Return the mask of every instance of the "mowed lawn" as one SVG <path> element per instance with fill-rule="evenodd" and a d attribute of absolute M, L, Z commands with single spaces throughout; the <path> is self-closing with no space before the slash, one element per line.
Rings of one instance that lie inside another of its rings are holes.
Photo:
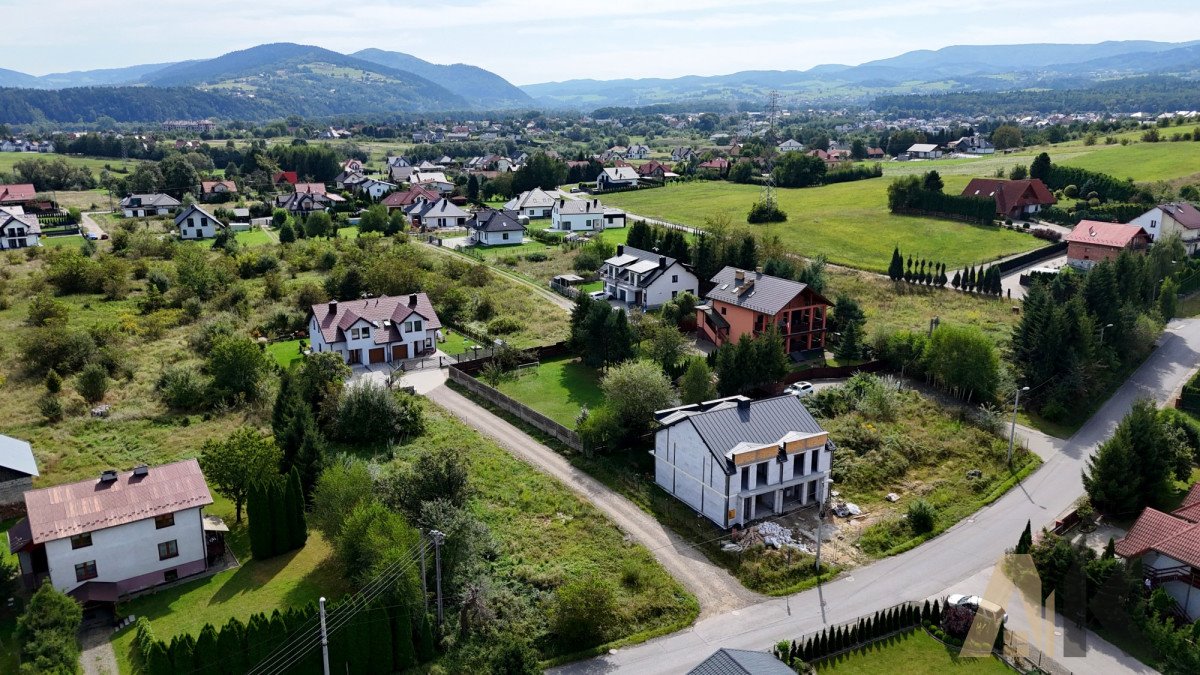
<path fill-rule="evenodd" d="M 891 675 L 902 672 L 908 675 L 941 675 L 945 673 L 955 673 L 961 675 L 1009 674 L 1014 672 L 996 657 L 978 658 L 960 658 L 956 655 L 958 650 L 943 645 L 922 630 L 914 630 L 908 633 L 885 640 L 820 663 L 816 667 L 817 672 L 823 675 Z"/>
<path fill-rule="evenodd" d="M 891 180 L 882 178 L 810 188 L 776 190 L 779 203 L 789 216 L 788 222 L 750 226 L 754 232 L 777 234 L 791 251 L 807 257 L 824 254 L 831 263 L 885 273 L 896 245 L 907 255 L 941 261 L 950 269 L 986 262 L 1039 247 L 1043 242 L 1025 233 L 946 220 L 893 215 L 887 209 L 887 188 Z M 762 191 L 758 187 L 718 181 L 698 181 L 655 189 L 605 195 L 606 202 L 637 214 L 703 228 L 707 217 L 726 213 L 736 224 L 746 224 L 747 213 Z M 946 192 L 959 192 L 969 180 L 965 176 L 946 177 Z"/>
<path fill-rule="evenodd" d="M 1172 180 L 1200 173 L 1200 143 L 1183 141 L 1176 142 L 1136 143 L 1128 145 L 1091 146 L 1091 152 L 1075 155 L 1061 162 L 1066 165 L 1109 174 L 1119 179 L 1132 178 L 1136 181 Z M 1169 135 L 1177 129 L 1173 127 L 1165 131 Z M 1054 151 L 1050 155 L 1054 160 Z"/>
<path fill-rule="evenodd" d="M 573 356 L 541 361 L 538 367 L 521 370 L 516 378 L 501 383 L 499 390 L 506 395 L 519 401 L 569 428 L 574 428 L 576 418 L 584 404 L 591 410 L 603 403 L 604 397 L 599 388 L 599 375 L 596 370 L 585 365 Z"/>

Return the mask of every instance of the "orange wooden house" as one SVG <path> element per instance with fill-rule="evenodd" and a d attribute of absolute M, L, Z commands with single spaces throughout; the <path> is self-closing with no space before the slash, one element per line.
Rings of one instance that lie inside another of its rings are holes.
<path fill-rule="evenodd" d="M 711 281 L 716 285 L 706 295 L 706 303 L 697 307 L 697 326 L 705 337 L 717 345 L 736 341 L 746 334 L 757 335 L 776 324 L 784 340 L 786 351 L 792 353 L 823 349 L 825 345 L 826 315 L 831 303 L 805 284 L 760 273 L 726 266 Z"/>

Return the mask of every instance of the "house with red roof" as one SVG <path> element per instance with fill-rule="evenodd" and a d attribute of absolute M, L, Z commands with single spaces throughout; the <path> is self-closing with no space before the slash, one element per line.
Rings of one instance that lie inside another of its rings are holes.
<path fill-rule="evenodd" d="M 223 526 L 218 519 L 204 516 L 203 509 L 214 502 L 196 459 L 151 467 L 143 465 L 125 472 L 105 471 L 98 478 L 24 492 L 27 516 L 9 530 L 9 549 L 18 557 L 23 583 L 31 590 L 48 578 L 55 587 L 84 603 L 109 604 L 126 595 L 203 572 L 224 555 Z"/>
<path fill-rule="evenodd" d="M 697 165 L 698 171 L 714 176 L 722 177 L 727 174 L 731 164 L 728 159 L 717 157 L 701 163 Z"/>
<path fill-rule="evenodd" d="M 275 174 L 272 179 L 274 184 L 278 185 L 285 182 L 292 185 L 296 185 L 298 182 L 298 174 L 294 171 L 280 171 Z"/>
<path fill-rule="evenodd" d="M 1179 507 L 1168 514 L 1152 508 L 1145 509 L 1123 539 L 1115 543 L 1115 550 L 1118 555 L 1129 560 L 1140 559 L 1142 563 L 1142 573 L 1149 589 L 1162 588 L 1178 603 L 1180 611 L 1192 622 L 1200 618 L 1200 527 L 1200 482 L 1193 485 Z"/>
<path fill-rule="evenodd" d="M 349 365 L 389 363 L 393 364 L 434 351 L 440 334 L 441 323 L 426 293 L 415 293 L 401 296 L 381 296 L 374 298 L 348 300 L 341 302 L 336 300 L 312 306 L 309 317 L 309 333 L 310 347 L 313 352 L 338 352 Z"/>
<path fill-rule="evenodd" d="M 1009 180 L 993 178 L 976 178 L 971 180 L 961 194 L 963 196 L 992 199 L 996 202 L 996 212 L 1001 218 L 1024 219 L 1039 212 L 1045 207 L 1053 205 L 1058 201 L 1040 179 Z"/>
<path fill-rule="evenodd" d="M 435 202 L 441 198 L 441 194 L 436 191 L 420 185 L 415 185 L 406 190 L 389 193 L 380 203 L 388 209 L 389 213 L 393 210 L 408 207 L 419 201 Z"/>
<path fill-rule="evenodd" d="M 1115 260 L 1124 249 L 1139 252 L 1145 251 L 1151 243 L 1150 235 L 1142 228 L 1136 225 L 1083 220 L 1066 236 L 1068 264 L 1083 270 L 1089 269 L 1101 260 Z"/>
<path fill-rule="evenodd" d="M 677 174 L 673 173 L 670 167 L 656 160 L 651 160 L 637 167 L 636 170 L 640 177 L 663 182 L 669 177 L 677 177 Z"/>
<path fill-rule="evenodd" d="M 220 180 L 216 181 L 201 181 L 201 194 L 203 200 L 210 201 L 217 201 L 227 199 L 238 192 L 237 186 L 235 182 L 231 180 Z"/>
<path fill-rule="evenodd" d="M 0 206 L 25 206 L 31 204 L 35 200 L 36 190 L 32 184 L 0 184 Z"/>

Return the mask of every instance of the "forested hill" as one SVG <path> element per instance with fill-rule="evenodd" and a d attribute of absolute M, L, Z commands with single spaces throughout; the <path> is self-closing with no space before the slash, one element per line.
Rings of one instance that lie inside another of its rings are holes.
<path fill-rule="evenodd" d="M 82 87 L 60 90 L 0 89 L 0 120 L 13 124 L 57 123 L 64 124 L 93 122 L 101 117 L 110 117 L 119 122 L 158 122 L 175 119 L 230 118 L 260 120 L 283 116 L 300 110 L 289 109 L 285 111 L 265 101 L 182 87 L 161 88 L 153 87 Z"/>
<path fill-rule="evenodd" d="M 1037 112 L 1045 113 L 1100 112 L 1116 113 L 1157 112 L 1167 110 L 1194 110 L 1200 100 L 1200 81 L 1162 76 L 1132 78 L 1112 81 L 1084 88 L 1054 90 L 1038 89 L 996 92 L 971 92 L 923 95 L 888 95 L 877 97 L 872 105 L 875 110 L 889 115 L 922 117 L 943 114 L 982 115 L 1013 115 Z"/>

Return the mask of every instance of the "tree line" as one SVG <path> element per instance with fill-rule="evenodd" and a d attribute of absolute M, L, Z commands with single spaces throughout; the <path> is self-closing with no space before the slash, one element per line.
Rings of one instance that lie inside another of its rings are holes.
<path fill-rule="evenodd" d="M 958 195 L 950 195 L 943 192 L 943 184 L 936 171 L 930 171 L 922 177 L 914 175 L 904 176 L 893 181 L 888 188 L 888 203 L 890 212 L 901 214 L 921 214 L 934 216 L 958 218 L 983 225 L 992 225 L 995 220 L 995 202 L 991 199 L 983 199 Z"/>

